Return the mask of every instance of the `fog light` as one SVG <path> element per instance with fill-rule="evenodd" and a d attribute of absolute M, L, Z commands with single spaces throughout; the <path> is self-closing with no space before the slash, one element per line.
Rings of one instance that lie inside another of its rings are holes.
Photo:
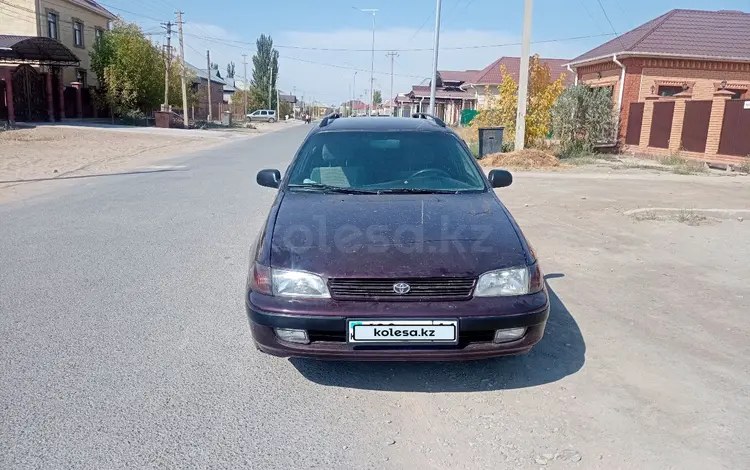
<path fill-rule="evenodd" d="M 307 344 L 310 342 L 306 330 L 295 329 L 275 328 L 275 332 L 279 339 L 289 342 L 303 344 Z"/>
<path fill-rule="evenodd" d="M 518 328 L 502 329 L 496 330 L 494 340 L 495 343 L 503 343 L 513 341 L 519 339 L 525 335 L 526 331 L 526 327 Z"/>

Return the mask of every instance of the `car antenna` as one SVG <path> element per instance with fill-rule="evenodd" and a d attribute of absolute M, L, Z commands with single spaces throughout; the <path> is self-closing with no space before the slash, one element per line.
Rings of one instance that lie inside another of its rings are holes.
<path fill-rule="evenodd" d="M 426 113 L 414 113 L 413 115 L 412 113 L 412 118 L 418 118 L 430 120 L 434 122 L 436 124 L 442 127 L 446 127 L 446 123 L 442 120 L 433 115 Z"/>
<path fill-rule="evenodd" d="M 324 117 L 319 125 L 320 128 L 326 127 L 332 120 L 342 117 L 339 113 L 333 113 Z"/>

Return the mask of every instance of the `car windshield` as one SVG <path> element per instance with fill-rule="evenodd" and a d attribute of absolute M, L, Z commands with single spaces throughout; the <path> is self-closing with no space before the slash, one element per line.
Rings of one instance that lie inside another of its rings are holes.
<path fill-rule="evenodd" d="M 290 171 L 289 188 L 293 190 L 343 188 L 357 190 L 361 192 L 397 192 L 414 193 L 485 191 L 485 184 L 470 154 L 456 136 L 448 133 L 403 131 L 387 132 L 363 132 L 341 131 L 337 132 L 323 132 L 313 135 L 304 145 Z"/>

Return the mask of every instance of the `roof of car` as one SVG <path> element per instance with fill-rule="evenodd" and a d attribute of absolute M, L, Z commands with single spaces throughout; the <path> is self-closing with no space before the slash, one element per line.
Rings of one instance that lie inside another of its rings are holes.
<path fill-rule="evenodd" d="M 442 132 L 450 132 L 449 128 L 441 126 L 429 119 L 398 117 L 363 117 L 337 118 L 329 121 L 327 125 L 323 127 L 316 127 L 314 131 L 355 131 L 359 130 L 366 131 L 405 131 L 412 130 Z"/>

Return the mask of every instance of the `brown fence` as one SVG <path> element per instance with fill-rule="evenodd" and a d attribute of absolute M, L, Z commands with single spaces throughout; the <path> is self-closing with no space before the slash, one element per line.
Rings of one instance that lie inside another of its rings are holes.
<path fill-rule="evenodd" d="M 635 102 L 630 105 L 627 127 L 625 143 L 629 145 L 634 145 L 636 146 L 640 144 L 640 138 L 643 119 L 643 115 L 645 103 L 641 102 Z"/>
<path fill-rule="evenodd" d="M 731 100 L 726 102 L 724 113 L 721 136 L 719 144 L 719 153 L 727 155 L 742 156 L 750 156 L 750 100 Z"/>
<path fill-rule="evenodd" d="M 685 111 L 681 139 L 683 150 L 704 153 L 706 149 L 707 140 L 713 101 L 708 100 L 706 101 L 687 101 L 685 104 Z"/>
<path fill-rule="evenodd" d="M 654 103 L 652 124 L 649 139 L 649 146 L 659 148 L 669 148 L 669 144 L 674 114 L 675 101 L 669 101 L 667 102 L 658 102 Z"/>

